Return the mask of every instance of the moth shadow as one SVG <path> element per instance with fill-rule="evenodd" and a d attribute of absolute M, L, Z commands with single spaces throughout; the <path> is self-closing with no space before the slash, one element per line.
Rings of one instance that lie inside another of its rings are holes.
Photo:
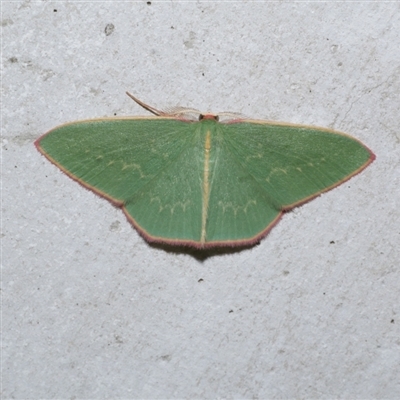
<path fill-rule="evenodd" d="M 183 254 L 190 255 L 198 261 L 203 262 L 209 258 L 214 257 L 235 254 L 252 248 L 258 245 L 258 243 L 249 245 L 230 247 L 224 246 L 206 249 L 198 249 L 186 246 L 182 246 L 170 245 L 163 243 L 149 243 L 150 246 L 155 249 L 159 249 L 171 254 Z"/>

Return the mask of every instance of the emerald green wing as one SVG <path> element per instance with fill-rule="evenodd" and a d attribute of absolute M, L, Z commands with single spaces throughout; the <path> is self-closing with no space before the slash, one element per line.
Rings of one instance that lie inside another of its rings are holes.
<path fill-rule="evenodd" d="M 149 239 L 166 238 L 172 241 L 188 242 L 200 240 L 201 220 L 201 182 L 202 160 L 198 158 L 199 152 L 198 124 L 161 118 L 134 119 L 111 119 L 83 121 L 64 125 L 53 130 L 38 140 L 37 146 L 42 153 L 74 179 L 123 208 L 127 216 L 143 235 Z"/>
<path fill-rule="evenodd" d="M 290 209 L 340 184 L 366 167 L 374 158 L 373 153 L 357 140 L 347 135 L 322 128 L 278 124 L 255 121 L 224 124 L 219 125 L 215 139 L 215 169 L 212 180 L 212 189 L 210 195 L 207 234 L 207 241 L 246 243 L 255 242 L 276 223 L 282 212 Z"/>
<path fill-rule="evenodd" d="M 338 184 L 352 176 L 371 161 L 372 152 L 357 140 L 345 134 L 326 129 L 302 126 L 259 123 L 239 123 L 225 126 L 226 132 L 224 136 L 232 156 L 259 184 L 271 197 L 280 208 L 288 209 Z"/>

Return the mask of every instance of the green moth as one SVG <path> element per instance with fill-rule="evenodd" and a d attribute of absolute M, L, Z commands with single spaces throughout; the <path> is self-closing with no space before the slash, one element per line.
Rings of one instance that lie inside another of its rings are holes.
<path fill-rule="evenodd" d="M 74 180 L 121 208 L 131 223 L 147 241 L 203 248 L 252 245 L 258 242 L 278 221 L 283 213 L 337 186 L 363 170 L 375 159 L 375 155 L 359 141 L 343 133 L 324 128 L 276 122 L 244 119 L 236 114 L 201 114 L 195 110 L 179 108 L 161 112 L 145 104 L 128 93 L 136 102 L 157 116 L 151 117 L 126 117 L 106 118 L 74 122 L 58 126 L 41 137 L 34 143 L 39 151 Z"/>

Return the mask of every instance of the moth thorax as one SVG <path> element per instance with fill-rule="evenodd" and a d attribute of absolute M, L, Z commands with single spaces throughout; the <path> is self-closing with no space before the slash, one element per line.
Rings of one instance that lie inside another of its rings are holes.
<path fill-rule="evenodd" d="M 208 114 L 200 114 L 199 117 L 199 121 L 204 120 L 213 120 L 217 121 L 219 120 L 219 116 L 218 115 Z"/>

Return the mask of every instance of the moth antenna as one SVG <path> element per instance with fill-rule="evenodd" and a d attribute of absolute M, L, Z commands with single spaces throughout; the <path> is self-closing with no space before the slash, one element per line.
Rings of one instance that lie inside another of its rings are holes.
<path fill-rule="evenodd" d="M 148 105 L 141 101 L 137 98 L 128 92 L 125 93 L 138 104 L 145 109 L 150 112 L 158 116 L 168 115 L 168 114 L 162 111 L 156 109 Z"/>

